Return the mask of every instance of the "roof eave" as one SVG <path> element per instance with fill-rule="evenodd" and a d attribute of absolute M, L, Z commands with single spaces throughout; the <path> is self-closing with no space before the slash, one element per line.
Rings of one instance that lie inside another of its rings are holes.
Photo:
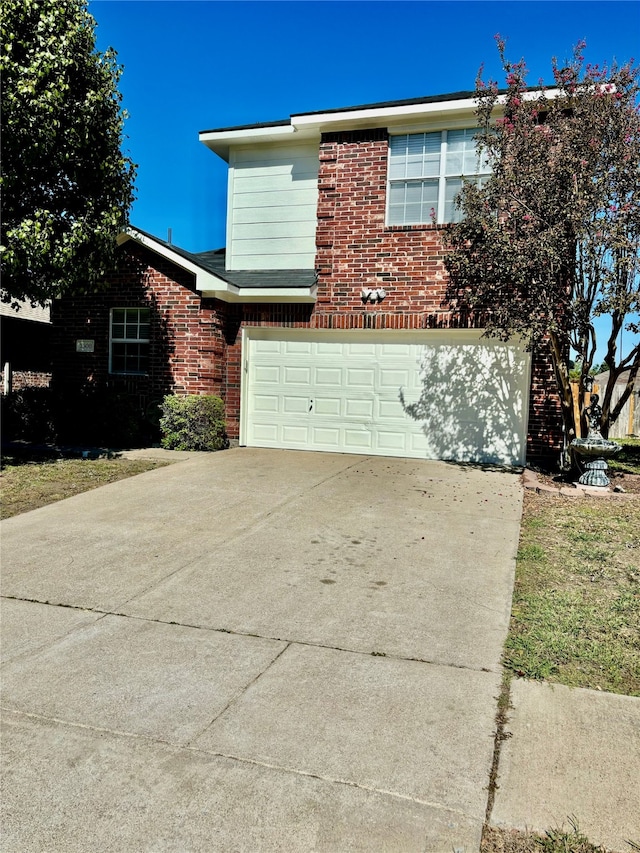
<path fill-rule="evenodd" d="M 351 128 L 378 127 L 393 125 L 398 122 L 411 123 L 423 119 L 454 114 L 474 113 L 477 103 L 476 99 L 467 97 L 447 101 L 408 103 L 399 105 L 377 106 L 307 114 L 293 115 L 291 119 L 292 124 L 299 130 L 310 128 L 316 128 L 322 131 L 340 130 L 347 126 Z"/>
<path fill-rule="evenodd" d="M 229 286 L 227 282 L 192 262 L 163 243 L 158 241 L 134 228 L 130 227 L 118 237 L 118 245 L 122 245 L 128 240 L 132 240 L 160 255 L 182 269 L 194 275 L 195 279 L 195 291 L 218 289 L 222 291 Z"/>
<path fill-rule="evenodd" d="M 430 122 L 473 119 L 477 106 L 477 98 L 474 93 L 452 93 L 454 95 L 342 108 L 330 111 L 293 114 L 289 120 L 215 130 L 203 131 L 199 134 L 200 141 L 228 162 L 230 148 L 239 145 L 254 145 L 269 142 L 285 141 L 294 133 L 297 139 L 319 139 L 321 133 L 344 130 L 387 127 L 397 132 L 405 126 L 409 128 L 426 121 Z M 541 89 L 531 89 L 524 93 L 525 100 L 540 98 Z M 506 94 L 500 93 L 495 110 L 500 111 L 506 100 Z M 557 97 L 558 89 L 547 89 L 546 97 Z"/>
<path fill-rule="evenodd" d="M 227 129 L 204 131 L 199 134 L 198 140 L 228 163 L 230 148 L 241 145 L 251 145 L 287 141 L 294 133 L 297 139 L 319 139 L 321 133 L 341 130 L 345 128 L 355 129 L 392 126 L 398 123 L 414 123 L 425 119 L 457 115 L 473 115 L 477 103 L 472 97 L 432 103 L 413 103 L 394 106 L 346 109 L 328 112 L 292 115 L 288 124 L 259 125 Z"/>
<path fill-rule="evenodd" d="M 273 304 L 284 303 L 303 303 L 312 304 L 317 301 L 317 286 L 284 288 L 257 288 L 247 287 L 239 288 L 234 285 L 227 284 L 224 289 L 215 288 L 198 290 L 203 298 L 212 298 L 231 303 L 269 303 Z"/>
<path fill-rule="evenodd" d="M 228 163 L 230 148 L 237 145 L 285 141 L 291 135 L 297 131 L 290 123 L 284 124 L 280 122 L 272 125 L 251 126 L 234 129 L 230 129 L 203 131 L 199 133 L 199 141 Z"/>
<path fill-rule="evenodd" d="M 260 287 L 241 287 L 226 281 L 174 251 L 169 246 L 134 228 L 130 227 L 118 237 L 118 245 L 122 245 L 129 240 L 139 243 L 184 270 L 193 274 L 195 278 L 195 290 L 204 298 L 214 298 L 231 303 L 314 303 L 317 299 L 317 286 L 287 287 L 276 288 Z"/>

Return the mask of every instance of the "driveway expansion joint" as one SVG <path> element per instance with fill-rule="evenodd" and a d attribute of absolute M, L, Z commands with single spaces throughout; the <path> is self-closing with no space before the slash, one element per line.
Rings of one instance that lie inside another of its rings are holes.
<path fill-rule="evenodd" d="M 104 610 L 100 608 L 8 595 L 0 597 L 10 600 L 62 608 L 105 616 L 113 616 L 147 623 L 180 627 L 245 638 L 285 643 L 285 648 L 279 653 L 278 657 L 290 646 L 294 645 L 340 652 L 395 661 L 420 663 L 431 666 L 443 667 L 465 671 L 498 674 L 502 670 L 484 666 L 471 666 L 450 661 L 444 661 L 433 658 L 425 658 L 406 656 L 375 650 L 366 651 L 361 649 L 318 643 L 285 637 L 246 632 L 218 626 L 214 627 L 184 622 L 140 616 L 116 610 Z M 77 631 L 87 626 L 79 626 Z"/>
<path fill-rule="evenodd" d="M 279 651 L 265 668 L 233 695 L 224 707 L 197 733 L 184 746 L 191 749 L 191 743 L 196 739 L 200 737 L 238 701 L 266 672 L 268 672 L 275 663 L 286 651 L 291 644 L 287 644 Z"/>
<path fill-rule="evenodd" d="M 44 605 L 63 608 L 91 613 L 97 613 L 103 615 L 113 615 L 110 611 L 106 611 L 98 608 L 52 601 L 13 595 L 8 595 L 2 594 L 0 598 L 1 599 Z"/>
<path fill-rule="evenodd" d="M 0 712 L 13 714 L 17 717 L 21 717 L 32 720 L 55 724 L 69 728 L 126 738 L 151 743 L 155 743 L 175 749 L 183 749 L 184 746 L 175 742 L 157 737 L 140 733 L 89 724 L 24 710 L 0 705 Z"/>
<path fill-rule="evenodd" d="M 488 793 L 485 820 L 486 826 L 490 824 L 496 793 L 499 788 L 498 780 L 500 776 L 500 761 L 503 742 L 511 737 L 512 733 L 506 730 L 509 722 L 509 712 L 514 709 L 511 700 L 511 684 L 512 676 L 508 671 L 503 669 L 502 681 L 500 693 L 496 700 L 497 704 L 495 719 L 495 727 L 494 746 L 488 786 L 487 787 Z"/>
<path fill-rule="evenodd" d="M 460 817 L 473 818 L 474 816 L 462 810 L 453 808 L 442 804 L 388 789 L 358 783 L 352 780 L 325 775 L 287 766 L 216 751 L 212 751 L 196 747 L 186 746 L 185 749 L 200 754 L 222 758 L 243 764 L 256 766 L 271 770 L 319 780 L 333 784 L 345 786 L 417 804 Z"/>
<path fill-rule="evenodd" d="M 381 658 L 393 661 L 413 662 L 465 671 L 498 674 L 502 671 L 500 666 L 496 669 L 484 666 L 477 667 L 443 660 L 406 656 L 374 650 L 366 651 L 360 649 L 313 642 L 281 636 L 261 634 L 216 626 L 215 627 L 151 618 L 114 611 L 107 614 L 148 622 L 202 630 L 225 634 L 233 636 L 285 643 L 289 646 L 297 646 L 341 652 L 368 657 Z"/>
<path fill-rule="evenodd" d="M 0 704 L 0 711 L 25 719 L 57 725 L 68 728 L 153 744 L 178 752 L 187 753 L 222 759 L 246 766 L 254 766 L 277 772 L 316 780 L 367 792 L 426 807 L 461 818 L 474 819 L 474 815 L 460 809 L 456 809 L 438 802 L 412 796 L 396 791 L 355 782 L 349 779 L 340 778 L 267 762 L 194 746 L 134 732 L 86 724 L 2 706 Z"/>

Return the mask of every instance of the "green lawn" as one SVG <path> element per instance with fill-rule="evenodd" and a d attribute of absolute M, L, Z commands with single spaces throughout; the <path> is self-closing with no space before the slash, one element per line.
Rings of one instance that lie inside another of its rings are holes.
<path fill-rule="evenodd" d="M 622 450 L 614 457 L 608 461 L 609 467 L 612 471 L 617 471 L 628 474 L 640 474 L 640 438 L 615 439 L 622 446 Z"/>
<path fill-rule="evenodd" d="M 564 498 L 559 496 L 527 493 L 518 556 L 509 636 L 505 648 L 505 665 L 513 674 L 576 686 L 640 696 L 640 499 L 620 500 L 605 498 Z"/>

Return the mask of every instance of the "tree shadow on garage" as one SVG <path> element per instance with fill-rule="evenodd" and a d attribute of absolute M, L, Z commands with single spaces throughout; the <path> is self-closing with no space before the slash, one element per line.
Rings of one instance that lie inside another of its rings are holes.
<path fill-rule="evenodd" d="M 504 466 L 515 466 L 524 464 L 526 448 L 526 417 L 528 366 L 525 351 L 494 339 L 485 339 L 455 346 L 448 344 L 433 344 L 425 346 L 419 363 L 420 381 L 420 396 L 413 402 L 406 400 L 404 389 L 400 389 L 399 398 L 405 414 L 418 422 L 427 441 L 429 456 L 439 459 Z"/>

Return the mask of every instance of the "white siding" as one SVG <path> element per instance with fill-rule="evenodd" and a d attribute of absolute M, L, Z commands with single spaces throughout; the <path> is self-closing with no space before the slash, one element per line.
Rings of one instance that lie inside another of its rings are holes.
<path fill-rule="evenodd" d="M 28 300 L 16 300 L 19 304 L 19 308 L 13 308 L 11 303 L 0 302 L 0 315 L 17 319 L 28 320 L 44 323 L 50 323 L 50 306 L 43 307 L 38 305 L 32 306 Z"/>
<path fill-rule="evenodd" d="M 315 265 L 315 242 L 318 187 L 318 145 L 314 142 L 301 144 L 276 144 L 253 147 L 239 147 L 231 151 L 229 165 L 229 185 L 227 251 L 227 268 L 231 270 L 264 269 L 313 269 Z"/>

